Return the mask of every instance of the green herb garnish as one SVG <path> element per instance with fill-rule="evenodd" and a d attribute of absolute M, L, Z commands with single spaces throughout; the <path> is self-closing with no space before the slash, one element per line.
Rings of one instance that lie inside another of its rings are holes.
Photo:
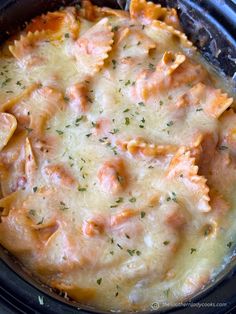
<path fill-rule="evenodd" d="M 64 132 L 60 130 L 57 130 L 55 131 L 59 134 L 57 135 L 63 135 L 64 133 Z"/>
<path fill-rule="evenodd" d="M 172 126 L 174 123 L 173 121 L 169 121 L 167 124 L 168 127 Z"/>
<path fill-rule="evenodd" d="M 102 281 L 102 278 L 98 278 L 100 279 L 97 279 L 97 284 L 100 285 L 101 285 Z"/>
<path fill-rule="evenodd" d="M 164 241 L 163 243 L 165 246 L 169 244 L 171 242 L 169 241 L 165 240 L 167 241 Z"/>
<path fill-rule="evenodd" d="M 117 61 L 116 60 L 112 60 L 113 68 L 114 69 L 116 69 Z"/>
<path fill-rule="evenodd" d="M 141 211 L 140 216 L 141 214 L 141 218 L 144 218 L 146 214 L 144 211 Z"/>
<path fill-rule="evenodd" d="M 33 186 L 33 192 L 36 193 L 38 188 L 36 185 L 34 188 Z"/>
<path fill-rule="evenodd" d="M 125 117 L 125 125 L 129 125 L 130 124 L 130 120 L 129 117 Z"/>

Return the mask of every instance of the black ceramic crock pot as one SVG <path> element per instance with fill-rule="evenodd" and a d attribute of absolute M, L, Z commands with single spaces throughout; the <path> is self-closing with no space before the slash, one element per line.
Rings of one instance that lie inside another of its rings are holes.
<path fill-rule="evenodd" d="M 217 70 L 227 77 L 231 77 L 236 91 L 236 0 L 161 0 L 154 1 L 166 6 L 174 7 L 178 9 L 182 25 L 186 33 L 189 37 L 199 49 L 203 55 Z M 30 313 L 57 314 L 76 314 L 101 313 L 92 308 L 87 307 L 74 303 L 68 301 L 48 288 L 39 284 L 23 271 L 19 265 L 4 249 L 0 247 L 0 314 Z M 191 314 L 197 313 L 210 314 L 236 313 L 236 260 L 232 251 L 232 256 L 231 261 L 215 280 L 196 296 L 183 305 L 173 308 L 158 309 L 158 303 L 154 307 L 155 313 L 168 313 Z M 4 40 L 10 34 L 15 32 L 24 22 L 29 20 L 33 17 L 49 10 L 55 9 L 63 5 L 78 3 L 78 1 L 64 0 L 0 0 L 0 40 Z M 95 0 L 94 3 L 101 6 L 109 6 L 115 8 L 128 8 L 129 3 L 124 0 Z M 142 312 L 142 314 L 146 314 L 149 312 Z"/>

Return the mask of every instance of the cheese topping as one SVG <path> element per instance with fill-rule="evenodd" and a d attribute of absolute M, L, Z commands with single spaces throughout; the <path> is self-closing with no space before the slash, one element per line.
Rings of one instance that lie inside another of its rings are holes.
<path fill-rule="evenodd" d="M 175 10 L 165 8 L 143 0 L 131 0 L 130 14 L 117 10 L 97 7 L 85 0 L 81 9 L 70 7 L 33 19 L 22 32 L 2 45 L 0 63 L 0 207 L 1 211 L 0 243 L 20 260 L 30 273 L 49 286 L 65 293 L 73 300 L 105 310 L 139 310 L 152 309 L 152 303 L 172 303 L 185 299 L 202 289 L 216 274 L 232 244 L 235 207 L 234 189 L 236 181 L 235 151 L 236 147 L 235 125 L 236 115 L 230 108 L 234 100 L 216 87 L 215 77 L 204 65 L 195 48 L 183 33 Z"/>

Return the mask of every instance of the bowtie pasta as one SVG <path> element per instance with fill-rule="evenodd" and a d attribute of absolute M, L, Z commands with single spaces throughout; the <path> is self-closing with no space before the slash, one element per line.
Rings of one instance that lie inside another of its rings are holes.
<path fill-rule="evenodd" d="M 104 310 L 139 310 L 152 309 L 152 303 L 172 303 L 184 300 L 204 288 L 219 270 L 235 239 L 236 133 L 236 115 L 233 109 L 233 98 L 218 87 L 223 86 L 222 81 L 205 63 L 184 33 L 175 10 L 142 0 L 132 0 L 129 12 L 98 7 L 85 0 L 80 7 L 68 7 L 34 18 L 21 32 L 10 38 L 1 46 L 0 71 L 1 96 L 0 101 L 0 244 L 17 258 L 27 271 L 40 281 L 71 299 Z"/>

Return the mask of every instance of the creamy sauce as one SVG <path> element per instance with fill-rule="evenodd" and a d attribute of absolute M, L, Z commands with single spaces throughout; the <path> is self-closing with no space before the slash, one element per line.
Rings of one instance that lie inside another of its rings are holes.
<path fill-rule="evenodd" d="M 236 141 L 233 126 L 235 114 L 226 110 L 233 103 L 233 99 L 216 89 L 225 85 L 221 78 L 212 72 L 185 37 L 163 22 L 157 23 L 149 16 L 145 22 L 137 7 L 130 11 L 136 18 L 131 20 L 125 13 L 119 15 L 97 12 L 98 16 L 86 21 L 86 11 L 77 12 L 70 9 L 63 11 L 64 24 L 60 27 L 58 32 L 45 34 L 40 38 L 34 34 L 26 45 L 22 39 L 7 51 L 8 42 L 3 46 L 0 61 L 0 122 L 0 138 L 6 141 L 0 152 L 0 172 L 2 221 L 0 225 L 0 243 L 16 256 L 32 274 L 48 285 L 65 292 L 74 300 L 105 310 L 133 310 L 152 309 L 152 304 L 166 302 L 171 303 L 180 301 L 199 291 L 213 278 L 233 246 L 235 237 L 235 201 L 234 190 L 236 179 L 235 154 Z M 17 119 L 16 131 L 12 120 L 8 121 L 9 116 Z"/>

